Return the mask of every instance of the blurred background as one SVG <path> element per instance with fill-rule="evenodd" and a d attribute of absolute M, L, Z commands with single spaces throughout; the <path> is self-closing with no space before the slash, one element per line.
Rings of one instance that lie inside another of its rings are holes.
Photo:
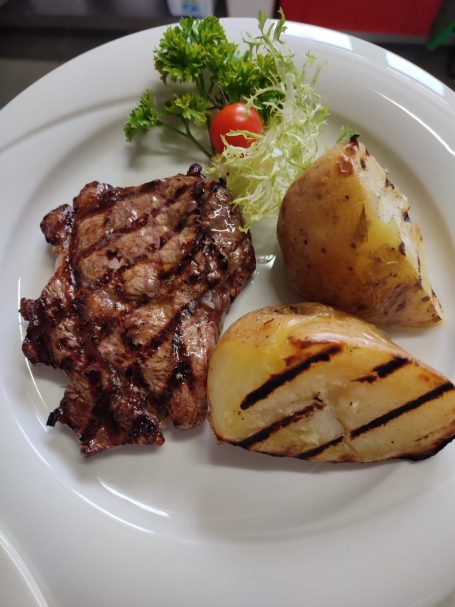
<path fill-rule="evenodd" d="M 455 0 L 282 0 L 278 2 L 271 0 L 0 0 L 0 108 L 33 82 L 54 68 L 83 52 L 121 36 L 152 27 L 175 22 L 180 15 L 204 16 L 208 14 L 237 17 L 256 16 L 259 9 L 271 16 L 276 16 L 278 8 L 283 8 L 287 19 L 319 25 L 356 35 L 403 56 L 431 73 L 455 90 Z"/>

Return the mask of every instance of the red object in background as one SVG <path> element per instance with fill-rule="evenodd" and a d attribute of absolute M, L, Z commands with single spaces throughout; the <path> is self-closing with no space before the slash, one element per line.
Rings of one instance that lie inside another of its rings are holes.
<path fill-rule="evenodd" d="M 389 34 L 403 36 L 427 36 L 440 6 L 440 0 L 285 0 L 281 0 L 280 5 L 283 10 L 287 20 L 291 20 L 318 25 L 332 29 L 354 32 Z"/>

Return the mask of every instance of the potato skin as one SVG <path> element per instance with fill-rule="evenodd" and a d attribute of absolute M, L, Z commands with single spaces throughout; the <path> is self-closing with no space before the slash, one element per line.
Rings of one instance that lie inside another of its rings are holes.
<path fill-rule="evenodd" d="M 273 306 L 254 311 L 237 320 L 221 338 L 212 356 L 208 373 L 209 422 L 218 439 L 249 450 L 275 455 L 330 462 L 368 462 L 399 458 L 418 460 L 434 454 L 455 437 L 455 388 L 452 382 L 396 345 L 377 327 L 327 306 L 310 302 L 291 306 Z"/>
<path fill-rule="evenodd" d="M 354 139 L 348 143 L 339 145 L 322 155 L 290 187 L 283 201 L 277 225 L 277 233 L 290 283 L 293 288 L 307 299 L 328 304 L 377 324 L 416 327 L 425 327 L 439 321 L 442 316 L 441 307 L 431 287 L 424 263 L 421 234 L 417 225 L 412 221 L 408 202 L 404 195 L 388 181 L 384 171 L 361 143 Z"/>

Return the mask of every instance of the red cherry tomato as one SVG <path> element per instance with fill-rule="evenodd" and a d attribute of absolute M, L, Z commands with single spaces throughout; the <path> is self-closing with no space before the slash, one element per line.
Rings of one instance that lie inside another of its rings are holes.
<path fill-rule="evenodd" d="M 253 108 L 246 110 L 245 104 L 241 102 L 236 102 L 221 109 L 214 117 L 210 126 L 210 137 L 212 145 L 216 152 L 221 153 L 225 147 L 221 137 L 223 135 L 228 143 L 234 145 L 241 147 L 250 147 L 255 140 L 252 138 L 248 138 L 243 135 L 228 136 L 227 133 L 234 130 L 245 130 L 259 134 L 263 134 L 263 124 L 259 113 Z"/>

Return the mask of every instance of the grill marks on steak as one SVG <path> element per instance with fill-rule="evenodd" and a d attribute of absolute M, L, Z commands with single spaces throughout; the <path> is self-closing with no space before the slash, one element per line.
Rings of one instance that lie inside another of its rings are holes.
<path fill-rule="evenodd" d="M 231 196 L 222 183 L 204 179 L 197 164 L 187 174 L 150 182 L 137 187 L 118 188 L 94 182 L 84 187 L 72 205 L 64 205 L 47 214 L 41 224 L 42 231 L 58 256 L 57 269 L 37 300 L 21 299 L 21 314 L 29 323 L 22 350 L 32 363 L 43 363 L 65 370 L 70 380 L 59 407 L 49 416 L 48 425 L 63 423 L 70 427 L 80 440 L 82 453 L 88 455 L 128 443 L 161 445 L 164 441 L 162 423 L 168 418 L 179 428 L 192 428 L 204 419 L 207 411 L 206 380 L 208 361 L 219 333 L 223 315 L 256 266 L 250 237 L 241 231 L 241 216 L 231 203 Z"/>

